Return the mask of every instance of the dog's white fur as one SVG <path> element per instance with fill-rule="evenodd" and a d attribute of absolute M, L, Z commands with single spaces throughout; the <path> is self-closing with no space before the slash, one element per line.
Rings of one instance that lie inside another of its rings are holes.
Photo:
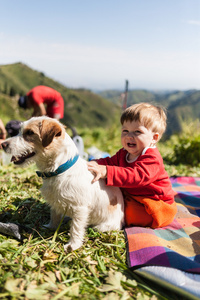
<path fill-rule="evenodd" d="M 106 186 L 105 180 L 101 180 L 92 184 L 93 175 L 88 170 L 86 161 L 79 157 L 77 162 L 69 169 L 63 173 L 54 177 L 43 179 L 42 194 L 51 208 L 51 218 L 50 223 L 46 226 L 53 229 L 57 228 L 64 214 L 71 217 L 70 237 L 69 241 L 64 247 L 66 251 L 78 249 L 82 245 L 86 227 L 89 225 L 93 226 L 100 231 L 121 230 L 124 220 L 123 196 L 119 188 Z M 55 171 L 61 165 L 79 153 L 74 143 L 65 130 L 65 127 L 57 120 L 46 117 L 35 117 L 22 123 L 21 131 L 18 136 L 7 139 L 3 144 L 4 151 L 11 154 L 14 163 L 24 166 L 32 162 L 36 163 L 38 169 L 43 172 Z"/>

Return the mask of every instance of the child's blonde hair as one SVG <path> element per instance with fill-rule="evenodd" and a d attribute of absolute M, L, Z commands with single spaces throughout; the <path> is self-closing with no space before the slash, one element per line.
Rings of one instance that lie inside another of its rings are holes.
<path fill-rule="evenodd" d="M 155 133 L 159 133 L 159 139 L 161 138 L 163 134 L 166 129 L 166 124 L 167 118 L 164 109 L 158 106 L 155 106 L 151 104 L 147 103 L 139 103 L 133 105 L 129 107 L 122 113 L 120 121 L 123 126 L 124 121 L 130 121 L 130 122 L 134 121 L 138 121 L 145 127 Z"/>

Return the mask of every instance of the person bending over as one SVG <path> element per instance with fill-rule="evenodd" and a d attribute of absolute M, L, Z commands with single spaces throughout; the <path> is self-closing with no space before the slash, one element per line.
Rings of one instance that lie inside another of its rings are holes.
<path fill-rule="evenodd" d="M 49 87 L 40 85 L 42 86 L 37 86 L 30 90 L 25 96 L 21 96 L 18 101 L 18 103 L 20 107 L 25 109 L 29 109 L 33 108 L 33 112 L 32 116 L 41 116 L 46 115 L 52 118 L 61 119 L 63 118 L 64 114 L 64 101 L 60 93 L 53 89 Z"/>

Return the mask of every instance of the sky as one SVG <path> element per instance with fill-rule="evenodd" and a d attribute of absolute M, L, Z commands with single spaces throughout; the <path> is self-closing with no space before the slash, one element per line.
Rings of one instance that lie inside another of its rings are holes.
<path fill-rule="evenodd" d="M 4 65 L 21 62 L 70 88 L 87 88 L 92 90 L 125 89 L 125 80 L 129 80 L 129 89 L 166 90 L 177 90 L 200 89 L 200 0 L 69 0 L 0 0 L 0 65 Z"/>

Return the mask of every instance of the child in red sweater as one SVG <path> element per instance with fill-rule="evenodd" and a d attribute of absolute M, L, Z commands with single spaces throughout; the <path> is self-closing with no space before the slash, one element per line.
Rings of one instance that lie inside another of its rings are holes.
<path fill-rule="evenodd" d="M 107 185 L 120 187 L 124 196 L 125 208 L 125 220 L 126 226 L 148 226 L 154 228 L 162 227 L 166 226 L 172 222 L 177 211 L 176 204 L 174 200 L 174 193 L 167 173 L 165 170 L 162 158 L 155 144 L 160 140 L 166 128 L 166 114 L 160 107 L 145 103 L 139 103 L 129 107 L 122 113 L 121 120 L 122 129 L 121 130 L 121 143 L 123 147 L 113 156 L 100 159 L 94 161 L 88 162 L 88 168 L 94 175 L 93 183 L 101 178 L 105 178 Z"/>

